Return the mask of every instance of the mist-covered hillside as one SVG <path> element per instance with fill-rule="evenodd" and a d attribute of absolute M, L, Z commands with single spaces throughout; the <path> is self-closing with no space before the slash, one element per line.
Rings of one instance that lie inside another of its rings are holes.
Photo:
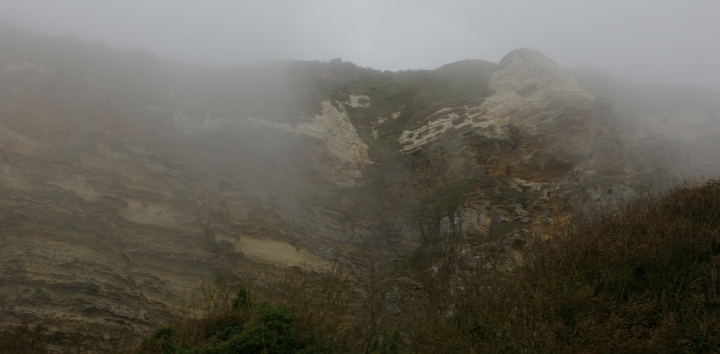
<path fill-rule="evenodd" d="M 206 283 L 258 276 L 266 289 L 283 277 L 310 277 L 341 266 L 356 281 L 371 279 L 421 278 L 429 268 L 415 267 L 452 245 L 469 244 L 468 258 L 495 251 L 508 259 L 521 259 L 536 241 L 552 238 L 555 231 L 577 215 L 592 216 L 691 177 L 718 175 L 719 93 L 705 89 L 637 84 L 588 70 L 568 71 L 538 51 L 523 48 L 509 52 L 499 63 L 468 59 L 431 70 L 381 71 L 342 61 L 277 61 L 218 68 L 171 62 L 144 50 L 116 49 L 70 37 L 51 37 L 3 24 L 0 29 L 0 298 L 3 324 L 50 320 L 56 330 L 69 331 L 82 326 L 146 331 L 182 315 L 188 299 Z M 383 298 L 400 297 L 400 287 L 383 288 Z M 377 311 L 391 311 L 391 300 Z"/>

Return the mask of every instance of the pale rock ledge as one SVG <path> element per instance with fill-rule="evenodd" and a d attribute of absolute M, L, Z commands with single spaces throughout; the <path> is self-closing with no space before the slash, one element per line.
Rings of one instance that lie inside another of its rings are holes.
<path fill-rule="evenodd" d="M 534 50 L 525 48 L 515 50 L 504 57 L 500 63 L 501 69 L 494 73 L 489 82 L 489 88 L 493 90 L 495 94 L 487 98 L 479 108 L 489 116 L 511 116 L 518 124 L 549 111 L 553 111 L 568 105 L 578 107 L 583 107 L 595 99 L 592 94 L 564 69 L 542 54 Z"/>
<path fill-rule="evenodd" d="M 296 124 L 274 122 L 263 118 L 250 117 L 244 118 L 203 118 L 174 114 L 174 121 L 176 128 L 188 134 L 209 133 L 234 126 L 262 128 L 285 132 L 289 134 L 301 134 L 322 141 L 326 151 L 333 159 L 330 175 L 330 181 L 334 184 L 340 186 L 354 186 L 362 176 L 362 170 L 365 165 L 372 163 L 368 157 L 368 147 L 359 136 L 348 115 L 342 103 L 335 101 L 335 105 L 329 100 L 321 101 L 321 112 L 312 118 L 311 122 L 304 122 Z"/>
<path fill-rule="evenodd" d="M 328 153 L 335 158 L 336 162 L 332 173 L 333 181 L 336 185 L 345 186 L 355 185 L 357 181 L 362 175 L 362 170 L 365 165 L 371 163 L 368 157 L 368 147 L 359 136 L 343 106 L 338 103 L 340 109 L 336 108 L 330 101 L 326 100 L 321 103 L 321 113 L 315 116 L 312 123 L 299 123 L 296 131 L 315 137 L 324 141 Z"/>
<path fill-rule="evenodd" d="M 500 63 L 500 69 L 493 74 L 487 86 L 495 93 L 490 96 L 478 107 L 464 107 L 468 113 L 462 116 L 452 113 L 443 113 L 453 111 L 452 107 L 442 109 L 431 115 L 428 123 L 418 129 L 404 131 L 399 139 L 403 151 L 411 151 L 439 138 L 449 130 L 469 127 L 480 129 L 483 135 L 493 135 L 506 130 L 508 124 L 536 131 L 542 124 L 539 117 L 547 117 L 549 112 L 557 111 L 566 106 L 584 107 L 593 101 L 594 97 L 567 71 L 539 52 L 529 49 L 517 49 L 504 57 Z"/>

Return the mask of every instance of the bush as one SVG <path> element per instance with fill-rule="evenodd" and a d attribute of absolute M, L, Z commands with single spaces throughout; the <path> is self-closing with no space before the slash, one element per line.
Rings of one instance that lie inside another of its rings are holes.
<path fill-rule="evenodd" d="M 216 314 L 211 318 L 199 320 L 185 320 L 173 326 L 163 327 L 155 331 L 145 342 L 138 351 L 144 353 L 200 353 L 215 354 L 238 353 L 264 353 L 269 354 L 278 353 L 305 353 L 316 347 L 312 341 L 301 341 L 297 339 L 296 333 L 298 329 L 294 315 L 287 307 L 280 305 L 261 304 L 257 305 L 252 304 L 248 289 L 242 288 L 237 292 L 236 296 L 232 301 L 232 307 L 230 311 L 224 314 Z M 198 334 L 191 336 L 187 333 Z"/>
<path fill-rule="evenodd" d="M 711 181 L 703 186 L 676 190 L 656 200 L 639 200 L 627 206 L 623 212 L 614 216 L 606 215 L 596 222 L 564 230 L 547 243 L 535 246 L 512 270 L 502 270 L 503 260 L 488 255 L 479 267 L 467 266 L 457 252 L 449 252 L 435 276 L 428 276 L 424 284 L 425 294 L 413 307 L 419 308 L 410 327 L 409 342 L 413 352 L 451 351 L 476 352 L 555 352 L 564 353 L 587 352 L 720 352 L 720 185 L 720 181 Z"/>
<path fill-rule="evenodd" d="M 39 354 L 48 352 L 46 346 L 48 338 L 46 338 L 47 327 L 43 325 L 36 325 L 34 326 L 27 322 L 16 325 L 11 325 L 0 328 L 0 352 L 11 354 L 37 353 Z"/>
<path fill-rule="evenodd" d="M 276 353 L 291 353 L 299 350 L 297 341 L 295 339 L 295 321 L 293 316 L 284 306 L 266 306 L 261 312 L 259 317 L 255 320 L 250 322 L 241 332 L 213 348 L 209 348 L 206 352 L 219 354 L 244 352 L 251 353 L 265 353 L 269 354 Z"/>

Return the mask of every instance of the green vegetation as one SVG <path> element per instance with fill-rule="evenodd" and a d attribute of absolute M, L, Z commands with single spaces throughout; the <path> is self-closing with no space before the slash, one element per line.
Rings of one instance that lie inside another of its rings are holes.
<path fill-rule="evenodd" d="M 247 289 L 240 289 L 232 303 L 232 307 L 230 311 L 211 320 L 195 321 L 187 321 L 179 324 L 177 329 L 172 326 L 163 327 L 155 331 L 142 345 L 140 351 L 146 353 L 201 353 L 216 354 L 246 352 L 251 353 L 309 353 L 315 350 L 308 350 L 314 344 L 301 342 L 296 336 L 297 326 L 294 315 L 283 305 L 251 304 Z"/>

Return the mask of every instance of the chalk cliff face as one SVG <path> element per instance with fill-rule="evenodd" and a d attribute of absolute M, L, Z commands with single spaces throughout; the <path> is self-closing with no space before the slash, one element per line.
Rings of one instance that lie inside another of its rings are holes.
<path fill-rule="evenodd" d="M 540 126 L 552 122 L 552 114 L 566 107 L 583 109 L 594 100 L 594 97 L 567 72 L 539 52 L 528 49 L 518 49 L 508 54 L 500 63 L 500 68 L 495 71 L 489 81 L 488 87 L 494 93 L 484 99 L 480 106 L 467 108 L 471 113 L 459 120 L 461 116 L 456 113 L 442 114 L 452 110 L 450 107 L 440 110 L 433 115 L 438 118 L 442 117 L 446 119 L 436 119 L 415 131 L 404 131 L 401 141 L 409 145 L 406 150 L 412 149 L 431 141 L 449 129 L 469 125 L 476 129 L 494 125 L 511 124 L 536 129 Z"/>
<path fill-rule="evenodd" d="M 490 88 L 496 93 L 486 99 L 481 107 L 491 116 L 511 116 L 520 123 L 524 121 L 530 125 L 541 123 L 544 114 L 563 108 L 564 106 L 583 107 L 593 101 L 594 97 L 565 70 L 540 53 L 530 49 L 517 49 L 504 57 L 500 63 L 501 68 L 494 73 L 489 83 Z"/>
<path fill-rule="evenodd" d="M 480 165 L 495 175 L 511 176 L 533 181 L 554 181 L 582 163 L 602 174 L 617 174 L 627 172 L 622 147 L 612 140 L 616 137 L 616 127 L 607 102 L 596 99 L 565 70 L 540 53 L 529 49 L 519 49 L 507 55 L 489 80 L 488 87 L 494 93 L 487 97 L 477 106 L 449 107 L 441 109 L 428 118 L 426 124 L 414 130 L 405 130 L 400 138 L 404 151 L 414 151 L 428 144 L 432 150 L 440 139 L 464 141 L 462 146 L 468 148 L 475 146 L 472 153 L 481 161 Z"/>
<path fill-rule="evenodd" d="M 116 50 L 71 39 L 46 37 L 10 28 L 0 28 L 0 220 L 0 301 L 3 321 L 52 318 L 68 323 L 88 323 L 146 329 L 176 314 L 201 281 L 233 276 L 247 269 L 266 271 L 299 267 L 320 270 L 337 263 L 356 269 L 376 268 L 412 255 L 423 244 L 433 249 L 450 238 L 479 238 L 512 254 L 575 212 L 620 205 L 637 193 L 684 176 L 711 170 L 709 156 L 692 152 L 715 143 L 705 129 L 684 128 L 679 141 L 692 140 L 696 150 L 661 144 L 671 153 L 661 160 L 654 157 L 654 137 L 685 119 L 618 116 L 611 101 L 595 93 L 542 54 L 529 49 L 514 50 L 497 64 L 483 61 L 457 62 L 432 71 L 381 72 L 341 62 L 274 62 L 222 69 L 210 69 L 163 61 L 146 52 Z"/>

